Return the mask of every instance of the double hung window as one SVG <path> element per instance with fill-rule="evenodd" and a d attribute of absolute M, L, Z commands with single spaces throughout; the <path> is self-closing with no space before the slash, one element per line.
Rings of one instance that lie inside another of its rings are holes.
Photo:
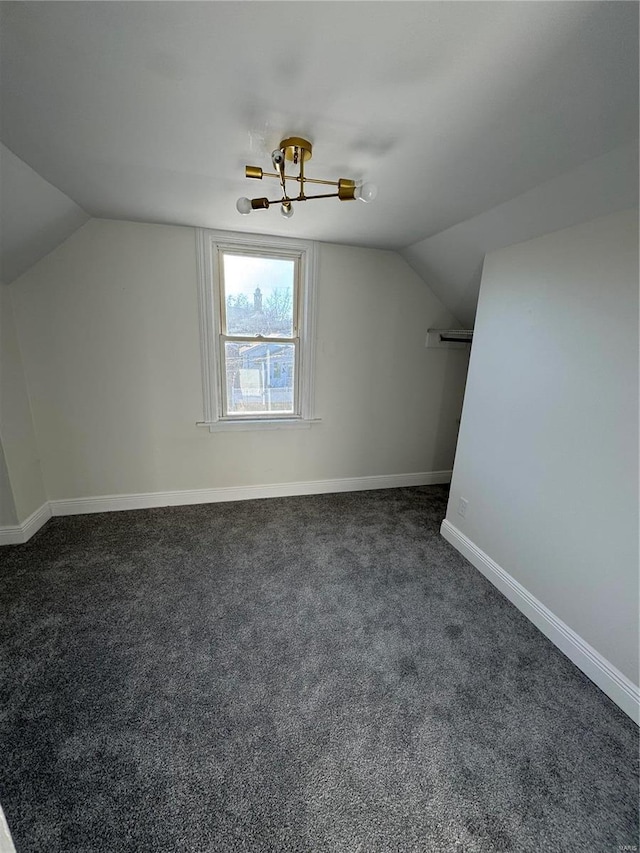
<path fill-rule="evenodd" d="M 200 296 L 205 424 L 212 429 L 253 428 L 263 426 L 303 426 L 311 421 L 313 342 L 313 245 L 297 241 L 241 235 L 224 235 L 202 230 L 198 235 L 200 253 Z"/>

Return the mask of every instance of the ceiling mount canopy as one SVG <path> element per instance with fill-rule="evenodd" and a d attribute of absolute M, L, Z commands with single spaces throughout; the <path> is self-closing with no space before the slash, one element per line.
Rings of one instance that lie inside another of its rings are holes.
<path fill-rule="evenodd" d="M 283 197 L 271 200 L 265 197 L 250 199 L 245 197 L 238 199 L 236 206 L 239 213 L 246 215 L 255 210 L 267 209 L 273 204 L 280 204 L 282 215 L 287 218 L 293 216 L 293 202 L 298 202 L 324 198 L 337 198 L 342 201 L 358 199 L 367 202 L 374 200 L 377 194 L 377 187 L 370 183 L 357 184 L 354 180 L 341 178 L 336 181 L 310 178 L 305 175 L 305 163 L 312 158 L 312 144 L 304 138 L 293 136 L 282 140 L 278 148 L 272 152 L 272 162 L 275 172 L 264 172 L 261 167 L 247 165 L 245 169 L 246 178 L 261 179 L 265 177 L 279 179 Z M 336 187 L 336 192 L 311 195 L 305 193 L 305 184 L 315 184 Z M 297 182 L 297 195 L 290 195 L 287 189 L 287 181 Z M 286 174 L 286 165 L 288 161 L 298 170 L 298 174 Z"/>

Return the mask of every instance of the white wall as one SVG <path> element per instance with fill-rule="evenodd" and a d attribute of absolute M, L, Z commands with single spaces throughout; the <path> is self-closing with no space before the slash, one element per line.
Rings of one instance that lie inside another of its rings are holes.
<path fill-rule="evenodd" d="M 17 517 L 14 500 L 5 459 L 4 450 L 0 440 L 0 527 L 9 526 L 14 526 L 17 522 Z"/>
<path fill-rule="evenodd" d="M 6 469 L 15 511 L 0 511 L 0 526 L 23 521 L 46 501 L 41 472 L 39 457 L 25 379 L 21 354 L 16 333 L 10 287 L 0 285 L 0 436 Z M 5 485 L 0 495 L 5 505 L 9 501 L 9 496 Z"/>
<path fill-rule="evenodd" d="M 316 408 L 322 423 L 310 429 L 211 434 L 194 424 L 203 417 L 198 329 L 195 232 L 187 228 L 93 219 L 12 285 L 20 336 L 47 492 L 50 499 L 174 490 L 240 486 L 451 469 L 467 364 L 466 352 L 424 349 L 427 328 L 451 323 L 451 316 L 397 253 L 319 244 L 318 333 Z"/>
<path fill-rule="evenodd" d="M 638 680 L 638 214 L 627 210 L 490 254 L 485 261 L 460 434 L 446 519 L 636 685 Z M 465 518 L 456 513 L 461 496 L 469 501 Z"/>
<path fill-rule="evenodd" d="M 0 180 L 3 188 L 0 197 L 0 282 L 9 283 L 62 242 L 89 218 L 88 214 L 66 195 L 44 179 L 0 142 Z"/>

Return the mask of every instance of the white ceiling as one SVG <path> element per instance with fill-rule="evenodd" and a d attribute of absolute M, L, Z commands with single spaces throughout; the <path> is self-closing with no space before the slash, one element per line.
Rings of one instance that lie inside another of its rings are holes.
<path fill-rule="evenodd" d="M 638 4 L 634 2 L 234 2 L 25 2 L 1 4 L 1 138 L 8 148 L 91 215 L 301 236 L 314 239 L 388 248 L 406 247 L 491 208 L 636 137 L 638 124 Z M 379 184 L 378 200 L 369 205 L 328 200 L 299 205 L 293 220 L 284 221 L 276 209 L 241 217 L 234 208 L 237 196 L 272 194 L 276 186 L 244 179 L 245 163 L 270 167 L 270 152 L 283 136 L 306 135 L 315 145 L 308 176 L 365 178 Z"/>

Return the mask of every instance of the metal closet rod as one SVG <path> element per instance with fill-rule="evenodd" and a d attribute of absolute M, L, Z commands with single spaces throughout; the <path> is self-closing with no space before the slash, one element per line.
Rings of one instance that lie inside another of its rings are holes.
<path fill-rule="evenodd" d="M 473 330 L 449 330 L 429 329 L 428 332 L 436 332 L 439 336 L 441 342 L 450 342 L 471 343 L 473 338 Z"/>

